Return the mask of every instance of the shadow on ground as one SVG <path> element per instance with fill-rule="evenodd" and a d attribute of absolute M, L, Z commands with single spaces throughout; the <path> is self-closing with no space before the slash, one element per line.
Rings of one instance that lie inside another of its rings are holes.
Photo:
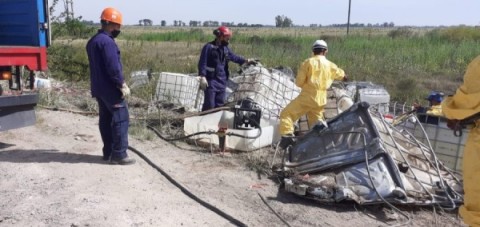
<path fill-rule="evenodd" d="M 12 144 L 4 143 L 0 142 L 0 149 L 3 149 L 14 146 L 14 144 Z"/>
<path fill-rule="evenodd" d="M 5 145 L 0 143 L 0 162 L 25 163 L 48 163 L 52 162 L 65 163 L 82 163 L 103 164 L 107 164 L 107 162 L 103 161 L 101 156 L 94 155 L 73 153 L 63 152 L 59 152 L 56 150 L 5 150 Z"/>

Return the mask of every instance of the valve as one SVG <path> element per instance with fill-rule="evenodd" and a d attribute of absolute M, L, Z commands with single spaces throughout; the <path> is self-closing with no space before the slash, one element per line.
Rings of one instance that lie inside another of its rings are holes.
<path fill-rule="evenodd" d="M 217 134 L 219 142 L 219 148 L 221 153 L 223 153 L 225 152 L 225 148 L 226 134 L 227 127 L 219 126 L 219 128 L 216 134 Z"/>

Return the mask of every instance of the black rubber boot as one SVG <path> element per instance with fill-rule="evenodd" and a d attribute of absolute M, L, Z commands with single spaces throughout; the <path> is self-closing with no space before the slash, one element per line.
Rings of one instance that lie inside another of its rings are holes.
<path fill-rule="evenodd" d="M 296 137 L 293 135 L 284 135 L 283 137 L 282 135 L 280 142 L 278 146 L 283 149 L 285 149 L 289 146 L 294 145 L 296 141 Z"/>

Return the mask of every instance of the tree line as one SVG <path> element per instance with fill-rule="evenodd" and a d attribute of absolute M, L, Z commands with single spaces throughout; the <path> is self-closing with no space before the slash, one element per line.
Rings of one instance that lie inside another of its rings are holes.
<path fill-rule="evenodd" d="M 175 27 L 216 27 L 220 26 L 237 27 L 262 27 L 266 25 L 258 24 L 239 23 L 229 22 L 222 22 L 209 20 L 205 21 L 201 21 L 191 20 L 187 23 L 181 20 L 174 20 L 172 25 Z M 302 26 L 300 25 L 295 25 L 292 20 L 288 17 L 283 15 L 279 15 L 275 17 L 275 27 L 287 27 Z M 386 22 L 382 23 L 378 23 L 374 24 L 368 23 L 369 24 L 360 23 L 356 23 L 350 24 L 350 27 L 393 27 L 396 25 L 392 22 Z M 349 25 L 345 23 L 346 24 L 337 24 L 325 25 L 328 27 L 346 27 Z M 146 19 L 139 21 L 139 25 L 148 26 L 154 25 L 151 23 L 146 25 L 143 21 Z M 167 26 L 167 22 L 163 19 L 160 23 L 161 27 Z M 320 24 L 310 24 L 309 27 L 324 27 Z"/>
<path fill-rule="evenodd" d="M 362 23 L 356 23 L 350 24 L 350 27 L 395 27 L 395 24 L 392 22 L 386 22 L 382 23 L 378 23 L 374 24 L 370 23 L 366 24 Z M 333 24 L 327 26 L 329 27 L 346 27 L 349 25 L 345 23 L 346 24 Z M 310 24 L 309 27 L 322 27 L 322 25 L 320 24 Z"/>
<path fill-rule="evenodd" d="M 222 22 L 210 20 L 204 21 L 191 20 L 188 22 L 188 27 L 215 27 L 219 26 L 238 27 L 262 27 L 265 25 L 259 24 L 238 23 L 230 22 Z M 289 18 L 283 15 L 279 15 L 275 17 L 275 27 L 293 27 L 293 21 Z M 138 26 L 153 26 L 153 21 L 149 19 L 140 19 Z M 182 20 L 174 20 L 172 25 L 175 27 L 183 27 L 187 26 L 187 23 Z M 161 20 L 160 25 L 161 27 L 167 26 L 167 20 Z M 146 20 L 149 23 L 145 23 Z"/>

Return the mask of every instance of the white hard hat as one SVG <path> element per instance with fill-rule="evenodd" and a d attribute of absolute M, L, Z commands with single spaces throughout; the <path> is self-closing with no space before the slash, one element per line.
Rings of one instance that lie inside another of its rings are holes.
<path fill-rule="evenodd" d="M 327 43 L 323 40 L 317 40 L 313 43 L 312 48 L 312 50 L 317 49 L 328 49 Z"/>

